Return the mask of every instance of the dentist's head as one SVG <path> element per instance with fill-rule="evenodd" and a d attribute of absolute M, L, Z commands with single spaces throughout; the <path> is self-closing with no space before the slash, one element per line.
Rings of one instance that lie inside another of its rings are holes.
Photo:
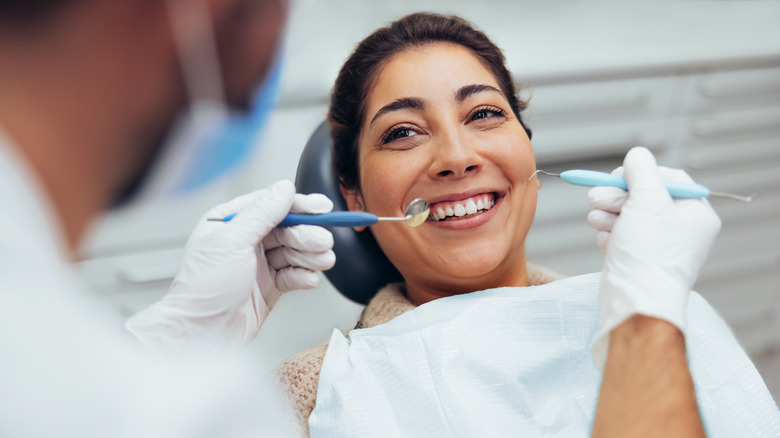
<path fill-rule="evenodd" d="M 92 218 L 104 209 L 142 193 L 166 193 L 196 188 L 238 163 L 247 146 L 242 143 L 232 149 L 214 146 L 231 114 L 245 112 L 258 100 L 272 96 L 277 50 L 288 10 L 287 0 L 27 0 L 0 0 L 0 121 L 0 127 L 20 157 L 34 173 L 44 194 L 55 209 L 71 250 L 75 248 Z M 199 140 L 185 147 L 169 140 L 173 136 Z M 160 163 L 174 166 L 166 173 Z M 192 162 L 192 154 L 202 158 Z"/>

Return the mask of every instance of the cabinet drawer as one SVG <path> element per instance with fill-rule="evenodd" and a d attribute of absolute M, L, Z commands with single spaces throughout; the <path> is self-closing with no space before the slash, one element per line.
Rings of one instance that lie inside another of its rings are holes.
<path fill-rule="evenodd" d="M 526 115 L 531 127 L 537 126 L 542 127 L 550 125 L 560 126 L 565 125 L 578 126 L 622 120 L 649 119 L 666 116 L 673 94 L 674 77 L 663 77 L 587 82 L 557 85 L 531 86 L 522 92 L 521 96 L 530 99 Z"/>
<path fill-rule="evenodd" d="M 689 128 L 693 142 L 704 142 L 732 137 L 753 138 L 775 138 L 780 136 L 780 106 L 737 111 L 722 112 L 705 116 L 697 116 L 690 121 Z"/>
<path fill-rule="evenodd" d="M 719 198 L 712 198 L 710 201 L 723 223 L 723 231 L 725 232 L 733 228 L 752 228 L 761 223 L 766 223 L 780 230 L 780 187 L 776 187 L 773 191 L 766 190 L 758 194 L 751 203 L 744 203 L 732 200 Z"/>
<path fill-rule="evenodd" d="M 690 170 L 689 173 L 696 182 L 716 191 L 748 195 L 758 192 L 762 195 L 772 196 L 780 190 L 780 168 L 773 163 L 759 163 L 753 163 L 753 168 L 741 168 L 729 171 L 721 170 L 702 171 L 698 170 Z M 712 198 L 713 205 L 739 206 L 749 211 L 751 204 L 735 204 L 736 201 L 717 198 Z"/>
<path fill-rule="evenodd" d="M 665 121 L 635 121 L 631 122 L 573 127 L 563 127 L 539 129 L 534 131 L 532 142 L 537 162 L 544 163 L 558 163 L 577 160 L 620 156 L 622 162 L 622 157 L 631 147 L 640 145 L 645 146 L 657 153 L 664 152 L 666 141 Z"/>
<path fill-rule="evenodd" d="M 721 139 L 709 142 L 689 144 L 683 156 L 683 164 L 687 169 L 696 170 L 717 170 L 728 171 L 737 167 L 754 167 L 757 162 L 764 167 L 773 163 L 780 169 L 780 135 L 774 137 L 737 141 L 730 139 Z"/>
<path fill-rule="evenodd" d="M 756 354 L 780 346 L 780 338 L 777 334 L 777 322 L 780 315 L 780 272 L 766 272 L 762 274 L 756 274 L 742 278 L 713 282 L 700 282 L 696 288 L 723 317 L 735 333 L 740 342 L 749 354 Z"/>
<path fill-rule="evenodd" d="M 774 67 L 725 71 L 718 71 L 693 77 L 693 86 L 689 88 L 690 114 L 703 114 L 722 111 L 728 111 L 737 108 L 747 108 L 755 106 L 775 106 L 780 105 L 780 66 Z"/>

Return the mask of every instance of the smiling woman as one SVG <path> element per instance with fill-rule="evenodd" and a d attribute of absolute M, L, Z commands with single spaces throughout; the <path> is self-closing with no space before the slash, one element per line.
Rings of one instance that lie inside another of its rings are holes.
<path fill-rule="evenodd" d="M 414 13 L 365 39 L 344 66 L 334 88 L 329 118 L 333 133 L 336 168 L 349 209 L 394 215 L 415 197 L 427 198 L 432 205 L 432 225 L 416 230 L 390 226 L 371 227 L 381 248 L 404 276 L 408 298 L 417 305 L 443 296 L 507 285 L 527 286 L 524 241 L 535 212 L 537 181 L 526 181 L 536 168 L 529 134 L 520 117 L 526 103 L 519 100 L 501 52 L 485 35 L 460 18 Z"/>
<path fill-rule="evenodd" d="M 365 102 L 366 116 L 358 139 L 359 187 L 342 189 L 351 210 L 369 211 L 382 215 L 398 215 L 411 200 L 422 197 L 430 202 L 433 214 L 428 226 L 417 228 L 390 226 L 373 226 L 372 231 L 380 246 L 406 279 L 407 297 L 417 305 L 439 297 L 495 287 L 527 285 L 524 242 L 535 212 L 537 180 L 528 181 L 528 176 L 535 171 L 535 163 L 529 139 L 495 77 L 475 53 L 464 46 L 446 42 L 437 42 L 396 53 L 384 63 Z"/>
<path fill-rule="evenodd" d="M 630 425 L 662 424 L 656 419 L 674 417 L 685 426 L 684 437 L 702 432 L 683 340 L 714 354 L 733 348 L 742 365 L 748 360 L 733 339 L 702 340 L 696 335 L 705 322 L 726 328 L 698 294 L 691 304 L 692 336 L 685 339 L 676 326 L 657 318 L 631 319 L 613 332 L 657 349 L 653 352 L 615 348 L 609 351 L 613 366 L 624 370 L 621 354 L 657 368 L 632 367 L 637 376 L 673 374 L 674 388 L 650 381 L 650 388 L 630 386 L 631 378 L 610 370 L 606 393 L 598 394 L 602 376 L 594 366 L 593 346 L 597 328 L 600 282 L 598 274 L 569 279 L 526 261 L 525 242 L 535 214 L 539 181 L 530 177 L 536 170 L 530 134 L 521 117 L 526 104 L 518 99 L 501 51 L 482 33 L 460 18 L 429 14 L 412 14 L 381 28 L 360 43 L 341 70 L 334 87 L 328 119 L 334 146 L 334 167 L 349 209 L 388 217 L 403 216 L 406 206 L 417 197 L 427 199 L 432 207 L 428 220 L 417 228 L 380 223 L 359 231 L 371 234 L 405 281 L 381 289 L 367 306 L 348 342 L 337 332 L 329 343 L 297 354 L 278 369 L 305 430 L 310 423 L 326 436 L 425 436 L 460 429 L 465 436 L 491 435 L 492 417 L 503 411 L 498 420 L 513 434 L 577 436 L 590 434 L 598 400 L 603 423 L 614 427 L 616 418 L 632 418 Z M 630 411 L 640 417 L 626 416 L 624 399 L 643 390 L 658 408 L 658 416 L 644 415 L 647 405 Z M 711 401 L 736 395 L 708 391 L 706 374 L 698 387 Z M 715 363 L 692 351 L 691 363 Z M 616 436 L 626 435 L 626 429 L 614 428 Z"/>

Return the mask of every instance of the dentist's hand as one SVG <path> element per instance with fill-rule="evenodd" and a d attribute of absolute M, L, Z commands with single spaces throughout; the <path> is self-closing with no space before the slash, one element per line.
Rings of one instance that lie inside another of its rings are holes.
<path fill-rule="evenodd" d="M 608 348 L 610 332 L 632 315 L 639 314 L 663 319 L 675 325 L 684 332 L 688 295 L 699 274 L 721 225 L 720 219 L 705 199 L 672 199 L 663 185 L 663 180 L 693 183 L 692 179 L 682 171 L 658 167 L 652 154 L 646 148 L 636 147 L 625 156 L 624 165 L 612 173 L 624 175 L 629 188 L 628 192 L 610 187 L 598 187 L 591 189 L 588 195 L 593 210 L 588 214 L 588 223 L 597 230 L 597 243 L 605 253 L 603 268 L 599 315 L 599 327 L 594 352 L 597 365 L 602 369 Z"/>
<path fill-rule="evenodd" d="M 281 181 L 266 189 L 242 196 L 212 209 L 203 216 L 187 242 L 184 259 L 167 295 L 160 301 L 130 318 L 125 327 L 136 335 L 149 353 L 155 356 L 210 354 L 215 351 L 240 347 L 255 337 L 268 314 L 282 293 L 290 290 L 314 288 L 320 280 L 316 271 L 331 269 L 335 262 L 332 234 L 324 228 L 306 225 L 284 228 L 275 228 L 290 211 L 301 213 L 328 213 L 334 205 L 323 195 L 297 195 L 291 181 Z M 207 221 L 207 218 L 223 217 L 239 212 L 230 222 Z"/>

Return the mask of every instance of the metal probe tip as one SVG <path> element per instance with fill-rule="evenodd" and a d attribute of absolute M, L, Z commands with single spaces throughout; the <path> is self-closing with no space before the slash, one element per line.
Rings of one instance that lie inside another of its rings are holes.
<path fill-rule="evenodd" d="M 710 196 L 714 196 L 719 197 L 726 198 L 743 202 L 748 203 L 752 202 L 755 197 L 758 196 L 760 192 L 756 192 L 748 196 L 743 196 L 735 194 L 722 192 L 710 191 Z"/>
<path fill-rule="evenodd" d="M 529 181 L 535 176 L 539 173 L 541 173 L 549 176 L 560 177 L 560 174 L 553 173 L 549 172 L 539 169 L 540 170 L 536 170 L 528 179 Z"/>

